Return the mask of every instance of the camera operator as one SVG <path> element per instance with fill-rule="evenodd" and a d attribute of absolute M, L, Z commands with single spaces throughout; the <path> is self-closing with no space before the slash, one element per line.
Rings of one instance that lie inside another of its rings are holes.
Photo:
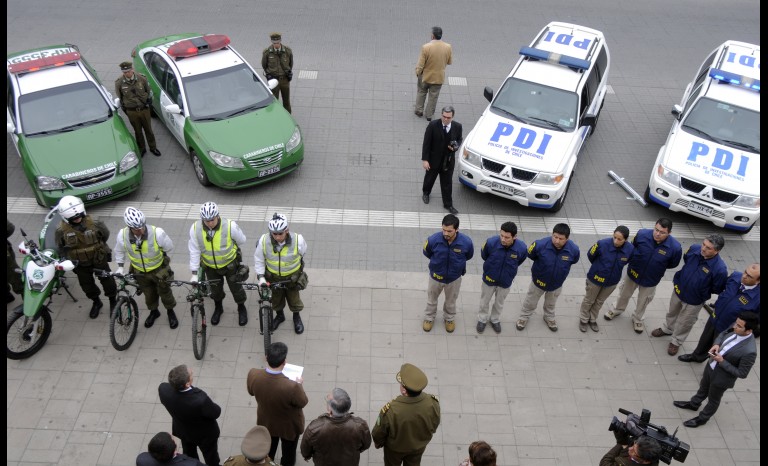
<path fill-rule="evenodd" d="M 660 457 L 662 450 L 661 446 L 657 440 L 647 435 L 642 435 L 636 438 L 629 437 L 626 433 L 614 431 L 617 443 L 609 452 L 604 455 L 598 466 L 627 466 L 639 464 L 645 464 L 654 466 L 658 466 Z"/>

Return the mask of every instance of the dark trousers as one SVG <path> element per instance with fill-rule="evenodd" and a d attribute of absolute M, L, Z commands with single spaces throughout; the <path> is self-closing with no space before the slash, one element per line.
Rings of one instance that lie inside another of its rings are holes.
<path fill-rule="evenodd" d="M 101 292 L 95 282 L 94 268 L 109 271 L 111 270 L 107 261 L 102 263 L 96 263 L 92 265 L 79 265 L 73 270 L 78 278 L 79 283 L 83 291 L 89 299 L 94 300 L 99 299 Z M 117 294 L 117 288 L 114 278 L 110 276 L 105 278 L 98 278 L 104 290 L 104 294 L 109 298 L 115 298 Z"/>
<path fill-rule="evenodd" d="M 283 106 L 287 112 L 291 113 L 290 92 L 290 82 L 284 77 L 278 77 L 278 86 L 272 90 L 274 97 L 278 99 L 282 93 Z"/>
<path fill-rule="evenodd" d="M 708 319 L 703 330 L 696 347 L 692 354 L 696 360 L 706 360 L 708 357 L 708 351 L 713 346 L 715 338 L 717 334 L 714 322 L 712 319 Z"/>
<path fill-rule="evenodd" d="M 246 294 L 241 284 L 236 283 L 237 262 L 233 260 L 229 265 L 216 269 L 202 265 L 206 280 L 212 280 L 219 279 L 220 281 L 211 285 L 211 298 L 215 301 L 222 301 L 226 296 L 223 287 L 223 282 L 225 279 L 237 305 L 246 301 Z"/>
<path fill-rule="evenodd" d="M 150 150 L 156 150 L 156 142 L 154 134 L 151 127 L 151 114 L 148 107 L 142 110 L 126 110 L 126 114 L 134 130 L 136 139 L 139 149 L 142 153 L 146 151 L 145 136 Z"/>
<path fill-rule="evenodd" d="M 422 189 L 423 193 L 429 195 L 436 180 L 439 175 L 442 198 L 444 207 L 449 207 L 453 205 L 452 200 L 452 184 L 453 170 L 443 171 L 438 167 L 431 167 L 430 170 L 425 171 L 423 185 Z"/>
<path fill-rule="evenodd" d="M 184 454 L 192 458 L 199 460 L 197 449 L 199 447 L 204 459 L 206 465 L 211 466 L 220 466 L 220 460 L 217 443 L 218 441 L 218 437 L 202 439 L 198 442 L 182 439 L 182 446 Z"/>
<path fill-rule="evenodd" d="M 689 402 L 695 406 L 700 406 L 705 399 L 709 400 L 703 410 L 699 413 L 698 417 L 705 421 L 712 417 L 718 409 L 722 398 L 727 388 L 715 386 L 711 384 L 711 377 L 714 370 L 707 364 L 704 370 L 698 391 Z"/>
<path fill-rule="evenodd" d="M 400 466 L 401 464 L 405 466 L 419 466 L 421 463 L 421 459 L 426 447 L 420 449 L 416 451 L 405 453 L 395 452 L 384 447 L 384 462 L 385 466 Z"/>
<path fill-rule="evenodd" d="M 294 441 L 283 439 L 279 437 L 271 436 L 271 445 L 268 456 L 274 460 L 277 450 L 278 444 L 282 442 L 280 465 L 285 466 L 294 466 L 296 461 L 296 453 L 298 445 L 298 438 Z"/>
<path fill-rule="evenodd" d="M 23 284 L 21 276 L 21 273 L 16 273 L 14 269 L 20 268 L 16 261 L 15 256 L 9 249 L 7 255 L 7 281 L 8 293 L 10 293 L 11 289 L 17 294 L 19 295 L 23 294 Z"/>
<path fill-rule="evenodd" d="M 159 303 L 160 299 L 167 310 L 173 310 L 176 305 L 176 301 L 170 286 L 165 280 L 174 280 L 174 272 L 167 266 L 161 266 L 159 268 L 146 273 L 137 272 L 135 269 L 131 268 L 131 272 L 135 274 L 136 280 L 145 296 L 145 302 L 149 310 L 159 310 Z"/>

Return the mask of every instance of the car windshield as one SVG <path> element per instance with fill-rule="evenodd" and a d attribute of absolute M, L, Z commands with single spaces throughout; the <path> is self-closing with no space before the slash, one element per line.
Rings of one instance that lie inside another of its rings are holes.
<path fill-rule="evenodd" d="M 69 131 L 82 127 L 106 121 L 111 111 L 106 101 L 94 83 L 86 81 L 22 95 L 19 98 L 19 109 L 23 131 L 28 136 Z"/>
<path fill-rule="evenodd" d="M 682 124 L 683 128 L 700 136 L 723 145 L 750 152 L 760 153 L 760 116 L 759 112 L 728 104 L 708 98 L 700 98 L 685 118 Z"/>
<path fill-rule="evenodd" d="M 261 82 L 248 66 L 241 64 L 236 66 L 185 78 L 184 83 L 189 107 L 188 111 L 192 120 L 213 119 L 219 119 L 241 114 L 268 106 L 274 101 L 273 95 Z"/>
<path fill-rule="evenodd" d="M 514 78 L 509 78 L 502 87 L 493 102 L 491 109 L 503 114 L 516 118 L 529 124 L 569 132 L 575 130 L 577 121 L 578 98 L 575 93 L 569 92 Z"/>

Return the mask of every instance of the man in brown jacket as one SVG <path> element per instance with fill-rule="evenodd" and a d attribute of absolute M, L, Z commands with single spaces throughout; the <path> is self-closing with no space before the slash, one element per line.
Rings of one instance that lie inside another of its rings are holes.
<path fill-rule="evenodd" d="M 371 436 L 368 425 L 365 420 L 353 415 L 350 411 L 351 401 L 349 394 L 341 388 L 335 388 L 326 396 L 327 412 L 311 422 L 304 433 L 301 444 L 301 453 L 306 462 L 312 458 L 316 466 L 334 466 L 339 465 L 354 466 L 359 464 L 360 454 L 371 446 Z"/>
<path fill-rule="evenodd" d="M 432 29 L 431 41 L 423 45 L 415 70 L 417 78 L 417 95 L 414 113 L 419 117 L 425 116 L 428 122 L 432 119 L 441 88 L 445 80 L 445 66 L 452 64 L 452 50 L 451 45 L 441 40 L 442 36 L 442 28 L 435 25 Z M 425 108 L 425 101 L 429 93 L 429 99 Z"/>
<path fill-rule="evenodd" d="M 266 354 L 267 368 L 263 369 L 252 368 L 249 372 L 247 378 L 247 385 L 248 393 L 256 398 L 257 406 L 257 424 L 265 427 L 269 430 L 271 438 L 271 445 L 268 456 L 274 458 L 277 451 L 278 444 L 282 442 L 282 455 L 280 461 L 281 466 L 294 466 L 299 437 L 303 432 L 305 424 L 303 409 L 308 403 L 308 399 L 302 385 L 303 380 L 300 376 L 295 382 L 282 373 L 285 366 L 288 349 L 283 342 L 274 342 L 269 347 Z"/>

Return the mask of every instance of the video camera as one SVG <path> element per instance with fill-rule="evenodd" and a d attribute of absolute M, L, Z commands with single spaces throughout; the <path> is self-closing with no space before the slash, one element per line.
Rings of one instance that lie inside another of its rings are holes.
<path fill-rule="evenodd" d="M 627 416 L 626 421 L 622 422 L 615 415 L 609 426 L 609 431 L 614 431 L 622 435 L 629 437 L 636 438 L 642 435 L 647 435 L 656 440 L 660 444 L 662 451 L 659 459 L 665 463 L 670 465 L 672 458 L 680 462 L 684 462 L 690 450 L 690 446 L 686 443 L 679 440 L 675 435 L 677 430 L 671 435 L 669 435 L 666 428 L 662 426 L 655 425 L 649 422 L 651 415 L 651 411 L 643 408 L 641 416 L 620 408 L 618 411 Z"/>

